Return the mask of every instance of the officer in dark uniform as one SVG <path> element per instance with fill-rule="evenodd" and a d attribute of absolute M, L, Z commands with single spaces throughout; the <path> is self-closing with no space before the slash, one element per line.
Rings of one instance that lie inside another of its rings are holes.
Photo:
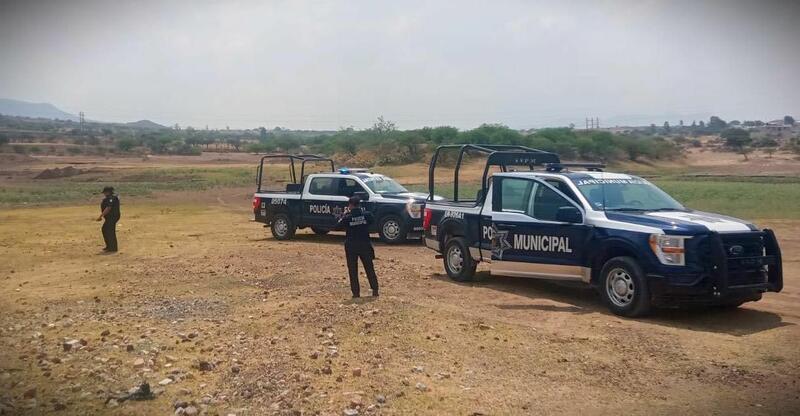
<path fill-rule="evenodd" d="M 114 187 L 105 187 L 102 192 L 104 197 L 101 203 L 101 214 L 97 219 L 97 221 L 105 220 L 102 228 L 102 232 L 105 243 L 104 251 L 110 253 L 117 252 L 118 248 L 115 228 L 117 223 L 120 218 L 120 202 L 118 197 L 114 193 Z"/>
<path fill-rule="evenodd" d="M 374 256 L 374 250 L 371 244 L 369 233 L 369 227 L 374 221 L 372 214 L 361 209 L 359 197 L 354 196 L 349 199 L 348 209 L 338 223 L 337 228 L 346 230 L 345 250 L 352 294 L 354 298 L 360 297 L 360 287 L 358 277 L 358 259 L 360 258 L 366 272 L 373 296 L 378 296 L 378 283 L 373 263 Z"/>

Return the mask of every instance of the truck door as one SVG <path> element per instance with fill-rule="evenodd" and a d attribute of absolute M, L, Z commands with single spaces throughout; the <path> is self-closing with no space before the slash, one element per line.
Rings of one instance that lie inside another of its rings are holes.
<path fill-rule="evenodd" d="M 342 204 L 341 197 L 337 195 L 339 187 L 340 178 L 330 177 L 312 177 L 309 183 L 306 194 L 303 195 L 303 218 L 302 225 L 306 225 L 329 228 L 335 225 L 334 215 L 336 211 L 335 207 L 340 206 L 339 211 L 341 214 Z"/>
<path fill-rule="evenodd" d="M 354 179 L 345 177 L 346 178 L 339 178 L 338 181 L 336 196 L 338 196 L 336 200 L 331 201 L 333 212 L 331 227 L 336 225 L 336 224 L 343 214 L 345 209 L 348 205 L 349 199 L 355 195 L 355 193 L 367 193 L 363 186 Z M 361 207 L 364 209 L 369 209 L 369 204 L 365 204 Z"/>
<path fill-rule="evenodd" d="M 492 207 L 492 254 L 491 273 L 499 275 L 588 281 L 589 275 L 584 259 L 588 248 L 586 242 L 591 228 L 584 224 L 584 212 L 582 208 L 550 185 L 537 179 L 513 177 L 495 177 Z"/>
<path fill-rule="evenodd" d="M 308 193 L 305 197 L 304 206 L 305 223 L 306 224 L 328 229 L 333 228 L 342 216 L 350 198 L 357 192 L 364 192 L 364 188 L 355 180 L 351 178 L 323 177 L 313 177 L 309 185 Z"/>

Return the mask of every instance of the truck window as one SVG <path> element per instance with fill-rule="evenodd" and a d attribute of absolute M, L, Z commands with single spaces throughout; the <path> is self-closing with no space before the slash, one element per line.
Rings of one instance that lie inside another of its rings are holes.
<path fill-rule="evenodd" d="M 531 188 L 535 182 L 529 180 L 512 178 L 503 178 L 501 181 L 501 210 L 522 213 L 526 212 L 531 193 Z"/>
<path fill-rule="evenodd" d="M 318 178 L 313 178 L 309 186 L 309 193 L 317 195 L 337 195 L 338 188 L 338 178 L 322 177 L 316 177 Z"/>
<path fill-rule="evenodd" d="M 566 183 L 560 180 L 556 179 L 545 179 L 545 181 L 552 186 L 557 189 L 572 200 L 577 204 L 580 204 L 579 200 L 573 192 Z"/>
<path fill-rule="evenodd" d="M 533 194 L 528 208 L 526 214 L 534 218 L 545 221 L 557 221 L 556 218 L 559 208 L 574 206 L 568 200 L 547 187 L 536 183 L 534 186 Z"/>
<path fill-rule="evenodd" d="M 337 195 L 342 196 L 351 197 L 357 192 L 366 192 L 363 187 L 354 180 L 347 178 L 337 180 L 339 183 Z"/>

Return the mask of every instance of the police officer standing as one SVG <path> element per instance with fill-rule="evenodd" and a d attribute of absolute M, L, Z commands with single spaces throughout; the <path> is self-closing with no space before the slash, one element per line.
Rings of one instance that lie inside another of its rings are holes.
<path fill-rule="evenodd" d="M 102 232 L 106 247 L 102 250 L 109 253 L 117 252 L 118 248 L 116 234 L 116 225 L 120 217 L 120 202 L 118 197 L 114 193 L 114 187 L 104 187 L 103 191 L 104 197 L 101 203 L 101 214 L 96 221 L 104 220 Z"/>
<path fill-rule="evenodd" d="M 345 250 L 352 294 L 354 298 L 360 297 L 360 287 L 358 277 L 358 258 L 362 261 L 372 292 L 372 296 L 378 296 L 378 283 L 373 263 L 374 253 L 369 234 L 369 228 L 374 220 L 371 213 L 363 210 L 360 206 L 361 201 L 359 197 L 354 196 L 349 199 L 348 209 L 338 223 L 337 228 L 346 230 Z"/>

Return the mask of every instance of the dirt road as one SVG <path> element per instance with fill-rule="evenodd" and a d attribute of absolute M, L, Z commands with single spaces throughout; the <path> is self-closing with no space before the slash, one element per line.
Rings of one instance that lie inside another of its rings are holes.
<path fill-rule="evenodd" d="M 800 222 L 778 221 L 760 225 L 776 228 L 785 256 L 786 286 L 782 294 L 767 294 L 764 300 L 733 311 L 666 311 L 638 321 L 610 315 L 591 290 L 532 280 L 485 277 L 475 284 L 456 284 L 443 276 L 441 262 L 420 245 L 377 246 L 377 270 L 383 288 L 380 299 L 350 300 L 340 236 L 298 235 L 295 242 L 278 242 L 250 218 L 247 190 L 174 195 L 154 200 L 123 201 L 123 218 L 119 227 L 121 253 L 111 256 L 98 255 L 101 244 L 94 206 L 5 210 L 0 212 L 0 403 L 1 414 L 165 414 L 198 412 L 208 414 L 353 414 L 456 414 L 796 414 L 800 409 Z M 153 400 L 125 400 L 128 390 L 147 380 L 156 393 Z"/>

